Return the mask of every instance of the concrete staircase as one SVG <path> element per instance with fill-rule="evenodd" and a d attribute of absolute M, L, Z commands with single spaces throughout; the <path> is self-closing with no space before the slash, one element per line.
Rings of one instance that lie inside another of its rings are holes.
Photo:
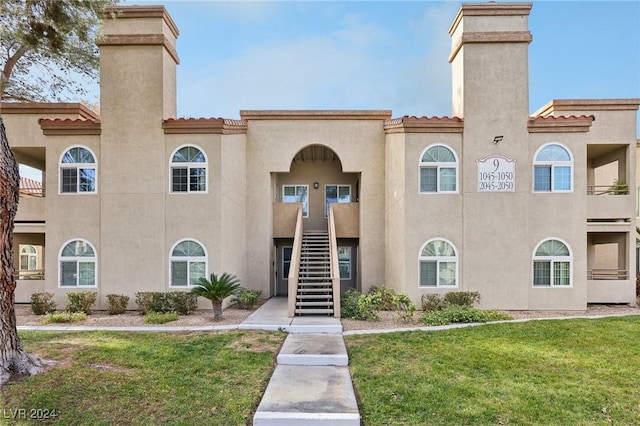
<path fill-rule="evenodd" d="M 277 365 L 263 397 L 256 411 L 253 421 L 253 426 L 360 426 L 360 417 L 348 367 L 348 358 L 342 334 L 318 333 L 289 333 L 277 358 Z"/>
<path fill-rule="evenodd" d="M 330 265 L 330 249 L 328 232 L 307 232 L 303 234 L 301 252 L 298 287 L 295 312 L 296 315 L 333 315 L 334 307 Z"/>

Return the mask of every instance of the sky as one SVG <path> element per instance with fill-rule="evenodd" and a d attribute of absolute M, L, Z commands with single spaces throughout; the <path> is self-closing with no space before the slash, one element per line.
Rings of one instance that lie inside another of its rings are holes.
<path fill-rule="evenodd" d="M 448 61 L 451 45 L 448 29 L 460 6 L 458 1 L 166 1 L 127 0 L 121 4 L 164 4 L 180 30 L 177 46 L 180 63 L 178 67 L 178 116 L 239 118 L 239 110 L 250 109 L 390 109 L 394 118 L 406 115 L 427 116 L 451 115 L 451 69 Z M 535 1 L 528 22 L 534 40 L 529 46 L 530 113 L 554 99 L 640 98 L 640 0 L 628 1 Z"/>

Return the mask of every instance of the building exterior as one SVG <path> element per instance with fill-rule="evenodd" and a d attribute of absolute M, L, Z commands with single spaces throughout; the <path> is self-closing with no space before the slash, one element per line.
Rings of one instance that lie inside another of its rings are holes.
<path fill-rule="evenodd" d="M 302 231 L 330 232 L 333 291 L 385 285 L 410 296 L 418 305 L 422 295 L 452 291 L 480 291 L 482 308 L 584 310 L 589 302 L 635 304 L 635 243 L 636 191 L 627 187 L 636 180 L 636 134 L 638 99 L 588 100 L 554 100 L 531 115 L 528 110 L 528 46 L 532 38 L 527 26 L 531 3 L 464 4 L 450 26 L 453 110 L 451 117 L 392 117 L 392 111 L 240 111 L 240 119 L 176 118 L 177 28 L 163 6 L 123 6 L 117 19 L 104 21 L 104 38 L 100 44 L 101 90 L 100 116 L 78 104 L 4 104 L 1 110 L 17 161 L 43 171 L 42 191 L 27 191 L 21 199 L 13 237 L 18 276 L 16 302 L 28 302 L 33 292 L 51 291 L 62 306 L 68 290 L 96 290 L 99 307 L 105 308 L 107 293 L 130 295 L 132 309 L 135 292 L 184 290 L 210 272 L 237 274 L 246 288 L 261 290 L 264 296 L 288 296 L 291 304 L 296 301 Z"/>

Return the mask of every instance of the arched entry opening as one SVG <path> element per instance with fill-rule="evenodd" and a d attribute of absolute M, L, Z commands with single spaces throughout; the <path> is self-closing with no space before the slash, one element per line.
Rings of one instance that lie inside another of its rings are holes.
<path fill-rule="evenodd" d="M 288 296 L 288 280 L 293 244 L 293 236 L 291 232 L 295 226 L 293 222 L 292 205 L 302 206 L 303 216 L 303 228 L 305 233 L 318 233 L 327 232 L 329 204 L 337 204 L 349 213 L 336 214 L 336 218 L 342 217 L 343 230 L 337 235 L 338 255 L 341 279 L 341 291 L 358 286 L 358 246 L 359 226 L 357 205 L 360 191 L 360 172 L 344 172 L 339 157 L 330 147 L 316 144 L 303 147 L 293 158 L 288 172 L 274 173 L 274 198 L 276 206 L 274 210 L 275 284 L 275 294 L 279 296 Z"/>

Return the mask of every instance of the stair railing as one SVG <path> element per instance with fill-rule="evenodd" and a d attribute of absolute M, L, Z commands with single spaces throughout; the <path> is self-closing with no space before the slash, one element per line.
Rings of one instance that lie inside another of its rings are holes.
<path fill-rule="evenodd" d="M 333 303 L 334 317 L 340 318 L 341 314 L 340 299 L 340 275 L 338 255 L 337 244 L 333 206 L 330 203 L 329 207 L 328 222 L 328 231 L 330 247 L 330 267 L 333 295 Z"/>
<path fill-rule="evenodd" d="M 301 253 L 303 229 L 303 222 L 302 207 L 299 207 L 297 215 L 295 231 L 288 278 L 288 317 L 295 317 L 296 300 L 298 289 L 299 273 Z"/>

